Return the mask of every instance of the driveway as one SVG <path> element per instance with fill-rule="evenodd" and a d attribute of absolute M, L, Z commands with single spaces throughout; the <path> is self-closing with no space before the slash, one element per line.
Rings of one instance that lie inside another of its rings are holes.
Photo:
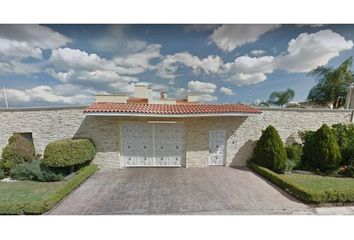
<path fill-rule="evenodd" d="M 306 214 L 312 211 L 306 205 L 299 202 L 273 185 L 246 169 L 237 169 L 226 167 L 210 167 L 206 168 L 140 168 L 120 169 L 100 170 L 71 194 L 48 214 L 167 214 L 283 214 L 302 213 Z"/>

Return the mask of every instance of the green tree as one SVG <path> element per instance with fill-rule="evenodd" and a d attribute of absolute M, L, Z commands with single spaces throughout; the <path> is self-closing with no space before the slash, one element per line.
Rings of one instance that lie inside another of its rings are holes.
<path fill-rule="evenodd" d="M 315 69 L 310 71 L 308 75 L 313 76 L 317 82 L 317 83 L 310 91 L 307 98 L 309 102 L 313 103 L 317 105 L 325 105 L 330 108 L 338 109 L 344 105 L 346 96 L 347 90 L 350 85 L 354 83 L 354 76 L 351 68 L 353 60 L 351 57 L 346 60 L 337 68 L 332 67 L 320 66 Z"/>
<path fill-rule="evenodd" d="M 261 166 L 269 169 L 273 171 L 278 173 L 282 173 L 285 171 L 287 158 L 285 149 L 282 141 L 277 131 L 273 126 L 269 125 L 262 133 L 262 135 L 259 140 L 254 150 L 253 157 L 252 161 Z"/>
<path fill-rule="evenodd" d="M 276 91 L 271 94 L 268 102 L 274 105 L 276 105 L 282 107 L 290 102 L 290 100 L 294 98 L 295 94 L 295 92 L 291 89 L 288 88 L 287 90 L 283 91 Z"/>
<path fill-rule="evenodd" d="M 302 161 L 304 165 L 308 167 L 312 170 L 319 170 L 324 173 L 333 171 L 337 169 L 342 159 L 341 153 L 337 141 L 336 137 L 334 133 L 330 127 L 325 124 L 323 124 L 317 131 L 312 134 L 308 134 L 305 138 L 305 142 L 303 148 L 303 152 Z"/>

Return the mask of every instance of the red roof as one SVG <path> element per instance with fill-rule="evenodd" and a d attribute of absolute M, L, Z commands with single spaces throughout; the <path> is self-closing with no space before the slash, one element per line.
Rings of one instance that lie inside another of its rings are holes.
<path fill-rule="evenodd" d="M 261 111 L 257 109 L 247 105 L 241 104 L 175 104 L 171 105 L 167 104 L 145 104 L 123 103 L 99 102 L 91 105 L 87 107 L 84 111 L 84 113 L 121 113 L 144 114 L 156 114 L 181 115 L 186 114 L 190 115 L 207 114 L 254 114 L 261 113 Z"/>

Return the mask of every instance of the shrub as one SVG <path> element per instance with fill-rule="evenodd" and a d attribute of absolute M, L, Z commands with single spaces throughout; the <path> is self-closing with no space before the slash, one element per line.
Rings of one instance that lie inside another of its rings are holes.
<path fill-rule="evenodd" d="M 347 165 L 351 165 L 354 161 L 354 124 L 347 124 L 339 123 L 341 124 L 336 124 L 332 125 L 332 128 L 336 136 L 337 142 L 339 146 L 341 152 L 342 158 L 342 164 Z"/>
<path fill-rule="evenodd" d="M 48 167 L 57 168 L 66 167 L 70 167 L 81 164 L 91 161 L 94 157 L 96 152 L 94 144 L 90 140 L 86 139 L 75 139 L 73 140 L 69 139 L 64 139 L 66 140 L 61 140 L 50 143 L 47 145 L 44 151 L 43 164 Z"/>
<path fill-rule="evenodd" d="M 283 178 L 279 175 L 275 173 L 270 170 L 249 162 L 248 167 L 260 175 L 266 178 L 270 181 L 291 194 L 303 201 L 309 203 L 315 203 L 338 202 L 354 202 L 354 191 L 350 190 L 344 191 L 337 191 L 334 189 L 329 189 L 325 191 L 315 191 L 299 185 L 289 180 Z"/>
<path fill-rule="evenodd" d="M 300 167 L 301 163 L 302 151 L 302 146 L 299 144 L 293 143 L 295 144 L 287 145 L 285 148 L 287 156 L 288 159 L 294 163 L 294 166 L 292 166 L 296 168 Z"/>
<path fill-rule="evenodd" d="M 28 180 L 46 182 L 59 181 L 63 179 L 63 175 L 53 173 L 48 169 L 44 167 L 41 167 L 41 161 L 39 160 L 34 160 L 32 161 L 33 162 L 20 164 L 13 168 L 10 173 L 10 177 L 17 180 Z"/>
<path fill-rule="evenodd" d="M 24 163 L 22 162 L 17 162 L 10 160 L 0 160 L 0 168 L 5 174 L 7 177 L 10 173 L 11 169 L 12 169 L 16 166 L 21 163 Z"/>
<path fill-rule="evenodd" d="M 282 141 L 277 131 L 274 127 L 270 125 L 264 130 L 260 139 L 257 143 L 253 153 L 253 157 L 252 161 L 262 166 L 270 169 L 276 172 L 281 173 L 285 171 L 286 167 L 286 154 L 284 146 Z"/>
<path fill-rule="evenodd" d="M 7 176 L 10 174 L 11 169 L 20 164 L 25 162 L 29 162 L 35 159 L 35 152 L 34 145 L 29 141 L 23 137 L 19 134 L 14 134 L 9 138 L 8 143 L 4 148 L 1 155 L 2 159 L 0 162 L 0 168 L 4 171 Z"/>
<path fill-rule="evenodd" d="M 338 168 L 341 161 L 341 155 L 339 147 L 335 136 L 332 130 L 324 123 L 314 134 L 306 138 L 303 149 L 303 156 L 302 161 L 310 170 L 315 171 L 319 170 L 324 173 L 332 172 Z"/>
<path fill-rule="evenodd" d="M 290 173 L 291 173 L 293 169 L 297 166 L 297 163 L 289 159 L 286 160 L 286 164 L 285 171 L 283 172 Z"/>
<path fill-rule="evenodd" d="M 7 160 L 14 162 L 18 164 L 19 163 L 32 161 L 35 157 L 35 152 L 34 145 L 29 141 L 23 137 L 19 134 L 14 134 L 9 138 L 8 143 L 8 145 L 3 149 L 2 154 L 2 159 L 6 161 Z"/>
<path fill-rule="evenodd" d="M 0 180 L 5 178 L 6 177 L 5 173 L 1 168 L 0 170 Z"/>

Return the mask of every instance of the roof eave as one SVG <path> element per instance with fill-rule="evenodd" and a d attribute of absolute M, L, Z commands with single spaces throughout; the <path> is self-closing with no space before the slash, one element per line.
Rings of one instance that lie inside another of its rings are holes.
<path fill-rule="evenodd" d="M 252 116 L 261 114 L 263 112 L 256 112 L 250 113 L 252 112 L 234 113 L 203 113 L 183 114 L 171 114 L 173 113 L 168 114 L 150 113 L 137 113 L 129 112 L 125 113 L 119 112 L 84 112 L 85 115 L 90 116 L 113 116 L 142 117 L 160 117 L 169 118 L 167 117 L 175 118 L 179 118 L 200 117 L 226 117 L 247 116 Z"/>

